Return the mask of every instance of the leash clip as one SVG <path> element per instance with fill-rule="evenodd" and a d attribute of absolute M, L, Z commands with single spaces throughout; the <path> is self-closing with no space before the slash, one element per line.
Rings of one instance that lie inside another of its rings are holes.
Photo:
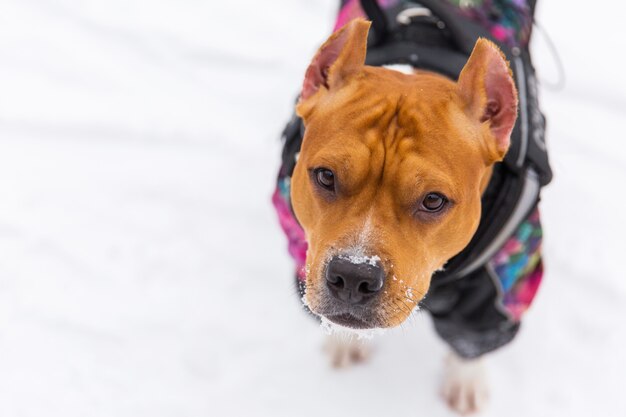
<path fill-rule="evenodd" d="M 435 25 L 440 29 L 446 29 L 446 23 L 434 16 L 431 10 L 426 7 L 422 6 L 418 6 L 416 7 L 411 7 L 403 10 L 398 13 L 396 17 L 396 22 L 401 25 L 406 26 L 410 25 L 413 21 L 414 18 L 424 17 L 427 18 L 432 18 L 436 19 Z"/>

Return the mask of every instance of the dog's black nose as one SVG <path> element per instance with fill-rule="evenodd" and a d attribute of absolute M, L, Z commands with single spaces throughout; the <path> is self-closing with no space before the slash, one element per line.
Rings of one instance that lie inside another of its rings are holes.
<path fill-rule="evenodd" d="M 335 256 L 329 261 L 326 272 L 326 283 L 332 295 L 336 298 L 350 304 L 358 304 L 366 301 L 376 294 L 382 289 L 384 282 L 384 272 L 381 266 L 376 262 L 367 261 L 362 263 L 355 263 L 353 260 Z"/>

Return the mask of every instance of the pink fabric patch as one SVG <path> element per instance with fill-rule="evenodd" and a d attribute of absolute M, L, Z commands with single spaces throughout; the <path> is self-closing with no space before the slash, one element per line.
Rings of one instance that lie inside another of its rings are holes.
<path fill-rule="evenodd" d="M 288 250 L 290 254 L 294 259 L 297 265 L 298 278 L 303 282 L 306 277 L 305 268 L 306 258 L 306 254 L 308 246 L 303 230 L 295 218 L 286 200 L 282 197 L 277 187 L 272 197 L 272 201 L 277 213 L 281 227 L 288 238 Z"/>
<path fill-rule="evenodd" d="M 361 7 L 359 0 L 349 0 L 341 9 L 338 14 L 336 22 L 334 27 L 333 32 L 338 30 L 350 21 L 356 18 L 366 18 L 365 13 Z M 378 4 L 383 8 L 387 8 L 396 5 L 400 0 L 378 0 Z"/>
<path fill-rule="evenodd" d="M 499 25 L 492 27 L 491 32 L 492 36 L 498 40 L 502 42 L 506 41 L 511 35 L 512 31 L 502 26 Z"/>

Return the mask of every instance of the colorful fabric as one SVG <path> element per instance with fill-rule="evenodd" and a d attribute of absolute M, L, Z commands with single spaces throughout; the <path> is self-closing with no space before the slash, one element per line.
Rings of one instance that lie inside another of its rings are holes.
<path fill-rule="evenodd" d="M 533 22 L 529 0 L 444 0 L 458 8 L 459 12 L 470 19 L 475 21 L 487 28 L 495 39 L 510 46 L 526 46 L 529 40 Z M 334 30 L 339 29 L 352 19 L 366 16 L 358 0 L 343 0 L 339 11 Z M 385 9 L 399 4 L 402 0 L 377 0 L 380 6 Z"/>
<path fill-rule="evenodd" d="M 343 0 L 341 3 L 340 9 L 333 31 L 336 31 L 352 20 L 359 17 L 364 18 L 366 17 L 365 13 L 362 8 L 359 0 Z M 384 9 L 397 5 L 402 0 L 377 0 L 378 4 Z"/>
<path fill-rule="evenodd" d="M 531 9 L 528 0 L 446 0 L 452 4 L 458 6 L 460 11 L 469 18 L 479 23 L 488 29 L 493 37 L 497 40 L 511 46 L 521 45 L 523 46 L 527 45 L 530 35 L 532 27 L 532 18 Z"/>
<path fill-rule="evenodd" d="M 529 307 L 537 291 L 543 275 L 543 266 L 541 258 L 542 229 L 540 221 L 539 210 L 535 209 L 490 261 L 490 266 L 495 272 L 499 280 L 503 295 L 502 304 L 513 319 L 519 320 L 521 316 Z"/>
<path fill-rule="evenodd" d="M 291 178 L 283 173 L 281 167 L 281 172 L 278 177 L 277 186 L 272 197 L 272 201 L 278 216 L 279 222 L 288 240 L 288 252 L 294 258 L 296 265 L 296 271 L 297 279 L 304 284 L 306 280 L 305 264 L 306 260 L 306 253 L 308 246 L 303 230 L 296 219 L 291 207 L 290 198 L 290 182 Z"/>

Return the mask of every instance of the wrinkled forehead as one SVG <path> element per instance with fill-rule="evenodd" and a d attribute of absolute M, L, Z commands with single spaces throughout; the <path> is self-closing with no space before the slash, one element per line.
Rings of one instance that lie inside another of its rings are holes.
<path fill-rule="evenodd" d="M 456 91 L 456 84 L 440 75 L 428 73 L 406 74 L 384 68 L 366 66 L 361 75 L 337 91 L 323 96 L 317 101 L 311 112 L 304 117 L 307 128 L 317 126 L 337 134 L 354 132 L 360 133 L 373 128 L 382 129 L 392 121 L 403 128 L 413 130 L 417 133 L 421 133 L 425 130 L 432 131 L 436 123 L 451 123 L 450 115 L 461 109 L 461 103 Z"/>
<path fill-rule="evenodd" d="M 303 150 L 322 147 L 328 147 L 330 151 L 340 152 L 364 145 L 371 149 L 384 145 L 388 150 L 401 144 L 403 152 L 418 152 L 425 155 L 447 146 L 463 147 L 477 141 L 480 126 L 473 124 L 462 109 L 451 82 L 447 80 L 423 81 L 426 76 L 416 76 L 411 82 L 393 83 L 383 86 L 370 82 L 373 80 L 355 82 L 336 93 L 323 98 L 305 120 L 306 129 Z"/>
<path fill-rule="evenodd" d="M 373 130 L 384 132 L 391 123 L 392 119 L 397 117 L 398 104 L 401 98 L 398 94 L 390 94 L 384 95 L 378 94 L 370 88 L 359 88 L 359 85 L 350 85 L 323 99 L 316 105 L 314 110 L 304 120 L 306 129 L 305 135 L 328 141 L 338 139 L 363 141 L 367 139 L 367 133 Z"/>

